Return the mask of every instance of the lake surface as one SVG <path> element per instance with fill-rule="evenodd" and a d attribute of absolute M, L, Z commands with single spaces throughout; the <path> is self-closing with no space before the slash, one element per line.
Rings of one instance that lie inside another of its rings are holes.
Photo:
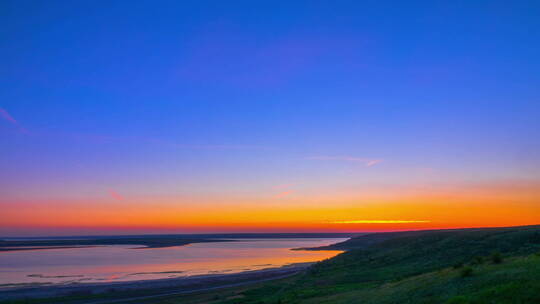
<path fill-rule="evenodd" d="M 83 248 L 71 248 L 0 252 L 0 287 L 12 287 L 18 284 L 60 284 L 129 281 L 170 278 L 195 275 L 236 273 L 246 271 L 285 266 L 289 264 L 320 261 L 337 255 L 341 251 L 316 251 L 290 250 L 294 248 L 323 246 L 347 240 L 343 238 L 337 239 L 243 239 L 232 242 L 198 243 L 178 247 L 133 249 L 141 246 L 120 245 Z"/>

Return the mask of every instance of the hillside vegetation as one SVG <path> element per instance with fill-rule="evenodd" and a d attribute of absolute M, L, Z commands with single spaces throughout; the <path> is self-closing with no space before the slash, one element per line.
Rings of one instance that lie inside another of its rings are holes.
<path fill-rule="evenodd" d="M 450 303 L 540 303 L 540 226 L 528 226 L 524 227 L 448 230 L 390 233 L 381 233 L 358 237 L 324 249 L 345 249 L 349 251 L 315 265 L 305 273 L 292 280 L 270 283 L 260 287 L 247 290 L 227 299 L 220 299 L 217 303 L 241 304 L 260 303 Z"/>

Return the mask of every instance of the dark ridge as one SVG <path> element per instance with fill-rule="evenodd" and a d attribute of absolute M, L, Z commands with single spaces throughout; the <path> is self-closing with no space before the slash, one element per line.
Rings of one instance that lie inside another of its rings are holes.
<path fill-rule="evenodd" d="M 503 233 L 532 232 L 534 236 L 540 229 L 540 225 L 532 225 L 528 226 L 503 227 L 487 228 L 473 228 L 451 229 L 426 230 L 391 232 L 372 233 L 354 237 L 346 241 L 326 246 L 310 248 L 298 248 L 305 250 L 340 250 L 365 249 L 392 239 L 400 239 L 404 241 L 409 241 L 412 239 L 417 239 L 437 237 L 443 238 L 449 236 L 471 236 L 476 235 L 481 236 L 498 234 Z"/>

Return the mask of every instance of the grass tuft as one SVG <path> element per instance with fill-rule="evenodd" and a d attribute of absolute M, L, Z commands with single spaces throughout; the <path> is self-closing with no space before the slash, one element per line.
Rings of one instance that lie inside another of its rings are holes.
<path fill-rule="evenodd" d="M 490 257 L 491 260 L 493 264 L 498 264 L 502 263 L 503 259 L 501 254 L 499 253 L 501 252 L 494 252 Z"/>
<path fill-rule="evenodd" d="M 460 277 L 468 277 L 472 276 L 473 272 L 473 271 L 472 267 L 467 266 L 467 267 L 462 268 L 460 272 Z"/>

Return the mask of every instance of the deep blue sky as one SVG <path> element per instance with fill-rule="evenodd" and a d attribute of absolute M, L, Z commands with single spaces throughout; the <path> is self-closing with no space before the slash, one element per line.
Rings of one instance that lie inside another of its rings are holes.
<path fill-rule="evenodd" d="M 125 196 L 204 194 L 256 195 L 273 191 L 274 185 L 295 184 L 299 193 L 328 188 L 329 194 L 341 188 L 416 183 L 461 183 L 506 180 L 535 180 L 540 178 L 540 1 L 2 1 L 0 5 L 0 107 L 4 113 L 0 118 L 0 193 L 2 201 L 100 198 L 111 188 Z M 371 160 L 379 160 L 375 166 L 365 166 Z"/>

